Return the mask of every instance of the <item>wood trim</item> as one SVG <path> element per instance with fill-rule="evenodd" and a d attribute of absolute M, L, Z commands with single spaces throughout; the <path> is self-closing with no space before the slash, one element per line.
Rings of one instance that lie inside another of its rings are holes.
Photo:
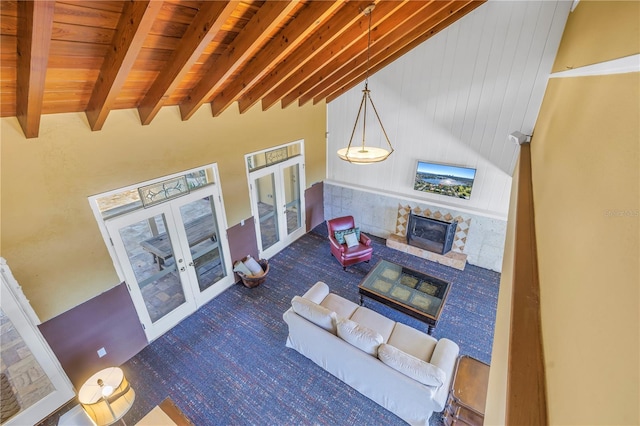
<path fill-rule="evenodd" d="M 42 113 L 45 82 L 51 39 L 55 1 L 18 1 L 17 71 L 16 106 L 16 115 L 26 138 L 38 138 L 40 119 Z"/>
<path fill-rule="evenodd" d="M 544 425 L 548 424 L 544 359 L 541 328 L 540 298 L 535 231 L 530 144 L 521 144 L 518 187 L 516 205 L 513 286 L 507 381 L 506 425 Z"/>

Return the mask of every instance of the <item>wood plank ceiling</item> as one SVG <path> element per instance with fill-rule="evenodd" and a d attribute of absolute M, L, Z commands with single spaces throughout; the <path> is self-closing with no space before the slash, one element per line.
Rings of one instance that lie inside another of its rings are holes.
<path fill-rule="evenodd" d="M 208 103 L 215 118 L 236 101 L 241 114 L 260 101 L 263 111 L 279 103 L 284 107 L 294 103 L 330 102 L 366 78 L 368 17 L 361 12 L 371 3 L 376 4 L 372 17 L 370 73 L 374 73 L 482 4 L 486 0 L 426 1 L 372 0 L 334 1 L 293 0 L 269 1 L 203 1 L 181 0 L 123 1 L 61 0 L 16 1 L 2 0 L 0 4 L 0 116 L 16 116 L 27 138 L 38 137 L 41 114 L 85 112 L 91 129 L 96 131 L 102 128 L 111 110 L 137 108 L 142 125 L 149 124 L 163 106 L 178 105 L 183 120 L 189 119 L 203 103 Z"/>

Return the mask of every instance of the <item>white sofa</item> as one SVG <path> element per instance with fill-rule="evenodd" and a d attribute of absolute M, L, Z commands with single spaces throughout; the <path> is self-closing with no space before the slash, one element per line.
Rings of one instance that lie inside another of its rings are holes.
<path fill-rule="evenodd" d="M 292 300 L 292 307 L 282 315 L 289 329 L 286 345 L 294 349 L 358 391 L 412 425 L 428 425 L 431 413 L 443 411 L 459 351 L 458 345 L 452 341 L 444 338 L 439 341 L 425 333 L 391 319 L 330 292 L 328 286 L 322 282 L 318 282 L 301 297 L 296 295 Z"/>

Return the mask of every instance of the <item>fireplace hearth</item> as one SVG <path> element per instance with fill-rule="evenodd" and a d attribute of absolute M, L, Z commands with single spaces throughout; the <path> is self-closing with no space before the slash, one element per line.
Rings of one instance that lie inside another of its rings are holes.
<path fill-rule="evenodd" d="M 447 222 L 411 213 L 409 217 L 408 228 L 406 232 L 407 244 L 439 254 L 443 255 L 451 251 L 457 227 L 457 222 Z"/>

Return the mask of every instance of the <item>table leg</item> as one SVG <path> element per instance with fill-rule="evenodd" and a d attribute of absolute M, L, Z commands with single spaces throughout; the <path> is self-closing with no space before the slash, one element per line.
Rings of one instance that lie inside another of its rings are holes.
<path fill-rule="evenodd" d="M 430 324 L 428 326 L 428 334 L 431 335 L 432 335 L 432 333 L 435 328 L 435 326 Z"/>
<path fill-rule="evenodd" d="M 364 306 L 364 298 L 362 294 L 359 295 L 360 297 L 359 305 L 361 306 Z"/>

